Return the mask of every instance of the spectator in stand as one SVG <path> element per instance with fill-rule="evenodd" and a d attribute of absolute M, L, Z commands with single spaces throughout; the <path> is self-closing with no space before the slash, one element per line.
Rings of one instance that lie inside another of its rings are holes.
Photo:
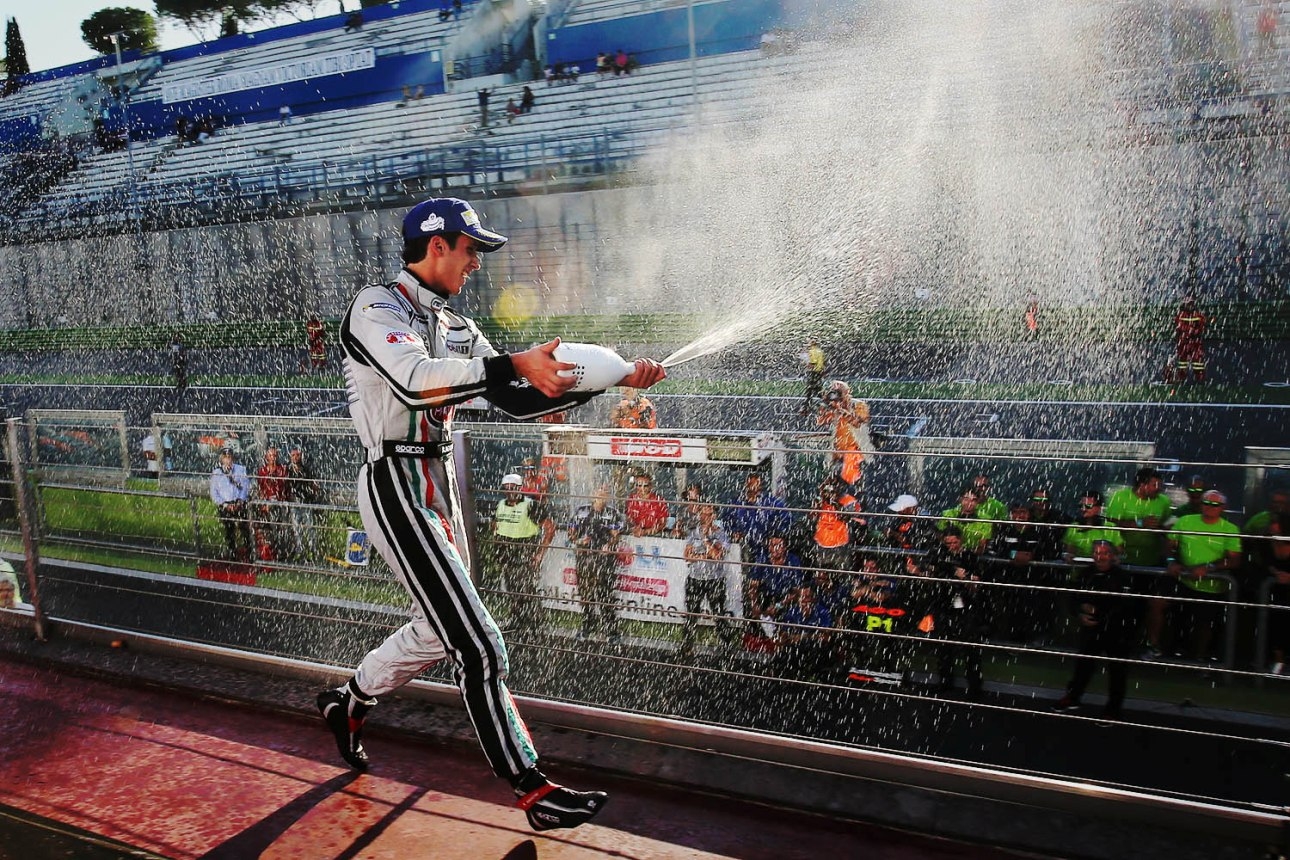
<path fill-rule="evenodd" d="M 629 73 L 628 69 L 629 59 L 627 53 L 620 48 L 615 53 L 613 64 L 613 69 L 615 76 Z"/>
<path fill-rule="evenodd" d="M 855 580 L 850 608 L 845 617 L 847 628 L 855 634 L 847 637 L 847 656 L 851 662 L 847 679 L 855 683 L 885 686 L 904 686 L 908 681 L 909 666 L 912 649 L 910 637 L 918 635 L 917 627 L 923 607 L 913 608 L 903 597 L 899 581 L 882 574 L 875 559 L 866 559 Z"/>
<path fill-rule="evenodd" d="M 1051 628 L 1053 614 L 1048 593 L 1033 587 L 1044 585 L 1041 575 L 1033 566 L 1040 543 L 1039 531 L 1030 521 L 1030 510 L 1026 502 L 1018 502 L 1011 507 L 1009 521 L 998 527 L 986 553 L 998 561 L 991 569 L 994 573 L 993 580 L 1014 587 L 996 587 L 991 590 L 996 619 L 995 626 L 1000 636 L 1013 642 L 1028 642 L 1037 637 L 1037 632 Z"/>
<path fill-rule="evenodd" d="M 479 123 L 481 128 L 487 129 L 489 125 L 489 103 L 491 96 L 490 91 L 486 88 L 481 88 L 477 90 L 477 96 L 480 118 Z"/>
<path fill-rule="evenodd" d="M 1163 526 L 1172 513 L 1172 505 L 1167 496 L 1161 493 L 1162 482 L 1159 472 L 1151 467 L 1143 467 L 1136 472 L 1133 488 L 1122 488 L 1113 494 L 1106 505 L 1105 515 L 1124 531 L 1124 563 L 1136 566 L 1159 566 L 1163 557 Z"/>
<path fill-rule="evenodd" d="M 1092 562 L 1092 544 L 1097 541 L 1106 541 L 1111 543 L 1117 548 L 1117 554 L 1122 551 L 1125 544 L 1123 536 L 1103 515 L 1104 500 L 1100 492 L 1090 490 L 1083 494 L 1080 503 L 1080 517 L 1075 523 L 1068 527 L 1064 535 L 1064 560 L 1073 565 Z M 1070 576 L 1075 577 L 1075 570 Z"/>
<path fill-rule="evenodd" d="M 942 550 L 928 555 L 931 575 L 938 583 L 928 585 L 929 594 L 928 613 L 931 617 L 926 630 L 940 640 L 935 650 L 938 667 L 938 692 L 948 692 L 953 688 L 956 663 L 962 659 L 969 698 L 978 698 L 982 690 L 983 678 L 981 665 L 982 651 L 976 644 L 984 641 L 990 617 L 987 594 L 980 589 L 981 578 L 976 555 L 966 549 L 966 545 L 948 526 L 943 536 Z"/>
<path fill-rule="evenodd" d="M 177 146 L 181 146 L 188 141 L 189 129 L 189 121 L 187 117 L 181 114 L 176 119 L 176 134 Z"/>
<path fill-rule="evenodd" d="M 182 394 L 186 390 L 188 382 L 187 375 L 187 349 L 181 336 L 177 334 L 173 336 L 169 349 L 175 392 Z"/>
<path fill-rule="evenodd" d="M 1010 513 L 1009 506 L 991 495 L 991 480 L 989 476 L 984 474 L 978 474 L 972 478 L 971 486 L 979 501 L 977 511 L 978 516 L 984 519 L 1000 522 L 1009 519 Z"/>
<path fill-rule="evenodd" d="M 541 562 L 554 536 L 556 525 L 540 503 L 524 495 L 522 489 L 523 481 L 520 475 L 511 472 L 502 478 L 503 499 L 498 503 L 492 523 L 492 531 L 497 540 L 495 547 L 497 567 L 505 587 L 510 594 L 513 621 L 522 636 L 531 636 L 542 631 L 541 598 L 537 594 Z"/>
<path fill-rule="evenodd" d="M 609 486 L 602 484 L 594 489 L 591 503 L 576 508 L 569 530 L 570 543 L 574 548 L 579 597 L 584 614 L 578 638 L 584 639 L 599 633 L 606 633 L 610 642 L 618 642 L 620 637 L 615 585 L 619 541 L 626 524 L 619 510 L 608 503 L 611 493 Z"/>
<path fill-rule="evenodd" d="M 1186 515 L 1198 515 L 1203 512 L 1202 497 L 1209 488 L 1203 478 L 1199 475 L 1193 475 L 1190 479 L 1186 489 L 1187 501 L 1173 509 L 1169 524 Z"/>
<path fill-rule="evenodd" d="M 1290 648 L 1290 513 L 1283 512 L 1271 519 L 1267 526 L 1266 537 L 1259 539 L 1267 544 L 1267 551 L 1258 555 L 1267 562 L 1256 571 L 1256 581 L 1270 577 L 1272 581 L 1269 597 L 1268 622 L 1269 634 L 1268 643 L 1271 654 L 1271 660 L 1268 671 L 1274 675 L 1286 674 L 1286 656 Z"/>
<path fill-rule="evenodd" d="M 609 419 L 611 426 L 622 429 L 657 429 L 657 417 L 654 405 L 635 388 L 623 388 L 621 401 L 612 408 Z"/>
<path fill-rule="evenodd" d="M 524 114 L 531 113 L 535 105 L 535 95 L 530 86 L 526 85 L 523 87 L 520 105 L 520 112 Z"/>
<path fill-rule="evenodd" d="M 919 518 L 923 513 L 920 508 L 918 499 L 910 494 L 902 494 L 895 498 L 886 508 L 894 515 L 885 518 L 887 524 L 883 531 L 881 539 L 884 546 L 915 552 L 927 551 L 937 542 L 937 534 L 929 519 Z"/>
<path fill-rule="evenodd" d="M 541 500 L 551 492 L 553 481 L 553 477 L 548 470 L 540 468 L 538 460 L 529 456 L 521 461 L 520 472 L 523 481 L 522 490 L 526 496 Z"/>
<path fill-rule="evenodd" d="M 809 516 L 813 524 L 814 548 L 813 567 L 831 570 L 849 570 L 851 559 L 851 523 L 857 511 L 857 503 L 845 484 L 837 477 L 830 477 L 820 484 L 819 499 Z"/>
<path fill-rule="evenodd" d="M 804 584 L 797 589 L 795 597 L 785 608 L 776 626 L 777 636 L 777 648 L 781 670 L 785 677 L 808 679 L 826 677 L 833 665 L 833 619 L 825 605 L 817 599 L 810 584 Z"/>
<path fill-rule="evenodd" d="M 819 426 L 833 426 L 833 448 L 831 456 L 835 475 L 847 485 L 849 493 L 858 497 L 863 492 L 863 464 L 866 453 L 873 449 L 869 426 L 870 410 L 866 402 L 859 400 L 853 400 L 850 388 L 845 382 L 834 380 L 829 385 L 816 421 Z"/>
<path fill-rule="evenodd" d="M 668 503 L 654 491 L 652 478 L 645 472 L 637 471 L 632 478 L 633 489 L 627 499 L 626 508 L 626 520 L 629 532 L 633 537 L 656 537 L 662 534 L 666 526 L 669 515 Z"/>
<path fill-rule="evenodd" d="M 781 609 L 790 592 L 803 583 L 805 575 L 799 556 L 789 550 L 787 539 L 783 534 L 771 534 L 766 541 L 766 555 L 746 569 L 745 580 L 751 590 L 754 586 L 763 605 Z M 750 601 L 746 600 L 744 606 L 750 606 Z"/>
<path fill-rule="evenodd" d="M 15 568 L 8 560 L 0 558 L 0 609 L 10 609 L 23 602 L 19 580 Z"/>
<path fill-rule="evenodd" d="M 438 14 L 438 21 L 442 23 L 450 19 L 453 15 L 453 10 L 452 5 L 446 0 L 442 1 Z"/>
<path fill-rule="evenodd" d="M 286 526 L 288 519 L 288 506 L 293 499 L 286 467 L 279 462 L 279 451 L 277 447 L 270 446 L 265 450 L 263 462 L 256 472 L 256 479 L 252 497 L 257 503 L 255 507 L 256 518 L 255 523 L 258 533 L 261 561 L 279 560 L 285 558 L 289 549 Z"/>
<path fill-rule="evenodd" d="M 1078 654 L 1073 675 L 1063 696 L 1053 706 L 1056 711 L 1076 710 L 1098 664 L 1097 657 L 1104 657 L 1108 680 L 1108 695 L 1103 718 L 1120 720 L 1127 687 L 1127 664 L 1123 661 L 1131 657 L 1139 641 L 1141 624 L 1145 612 L 1144 583 L 1123 570 L 1118 563 L 1118 550 L 1112 542 L 1099 540 L 1092 544 L 1092 564 L 1083 570 L 1079 576 L 1087 591 L 1078 596 Z"/>
<path fill-rule="evenodd" d="M 1063 551 L 1063 540 L 1066 529 L 1072 521 L 1071 517 L 1063 511 L 1052 506 L 1049 489 L 1045 487 L 1038 487 L 1030 494 L 1030 520 L 1035 526 L 1039 534 L 1039 546 L 1036 553 L 1038 560 L 1051 561 L 1059 559 Z"/>
<path fill-rule="evenodd" d="M 952 523 L 961 532 L 965 547 L 970 551 L 979 555 L 993 537 L 995 528 L 991 522 L 984 521 L 979 510 L 981 499 L 972 487 L 967 487 L 962 491 L 958 505 L 942 512 L 942 519 L 937 521 L 937 528 L 943 530 Z"/>
<path fill-rule="evenodd" d="M 315 506 L 323 503 L 323 494 L 318 480 L 310 466 L 305 461 L 303 449 L 299 446 L 292 446 L 286 466 L 288 489 L 293 502 L 290 508 L 291 525 L 294 537 L 293 552 L 296 559 L 305 560 L 315 556 L 317 548 L 320 512 Z"/>
<path fill-rule="evenodd" d="M 543 70 L 543 76 L 547 86 L 552 86 L 555 80 L 555 71 L 553 66 L 548 64 Z"/>
<path fill-rule="evenodd" d="M 173 448 L 171 439 L 168 433 L 162 432 L 162 455 L 158 457 L 156 439 L 153 432 L 149 431 L 140 442 L 140 450 L 144 457 L 147 476 L 154 478 L 159 478 L 162 470 L 169 471 L 173 470 Z"/>
<path fill-rule="evenodd" d="M 348 14 L 346 19 L 343 32 L 348 33 L 361 31 L 364 21 L 363 15 L 361 11 L 356 10 Z"/>
<path fill-rule="evenodd" d="M 521 112 L 520 108 L 513 97 L 509 97 L 505 109 L 507 117 L 507 123 L 511 124 L 514 120 Z"/>
<path fill-rule="evenodd" d="M 672 533 L 673 538 L 686 539 L 698 524 L 698 508 L 703 499 L 702 485 L 697 482 L 691 482 L 684 488 L 674 521 Z"/>
<path fill-rule="evenodd" d="M 312 313 L 305 325 L 308 354 L 311 370 L 315 372 L 320 372 L 325 369 L 327 361 L 326 338 L 326 329 L 325 325 L 316 313 Z"/>
<path fill-rule="evenodd" d="M 1270 559 L 1273 542 L 1265 539 L 1272 534 L 1271 527 L 1282 515 L 1290 514 L 1290 491 L 1278 489 L 1271 492 L 1268 496 L 1268 508 L 1254 514 L 1245 522 L 1244 531 L 1250 539 L 1245 542 L 1248 575 L 1241 591 L 1253 595 L 1257 593 L 1267 575 L 1264 571 Z"/>
<path fill-rule="evenodd" d="M 1183 587 L 1177 593 L 1192 598 L 1200 598 L 1201 602 L 1186 602 L 1179 613 L 1183 621 L 1177 643 L 1190 639 L 1194 657 L 1198 660 L 1208 659 L 1213 635 L 1223 616 L 1223 609 L 1219 602 L 1225 599 L 1230 588 L 1230 582 L 1213 574 L 1234 572 L 1240 567 L 1242 559 L 1240 528 L 1223 516 L 1227 499 L 1219 490 L 1207 490 L 1202 497 L 1202 514 L 1181 517 L 1169 533 L 1167 574 Z"/>
<path fill-rule="evenodd" d="M 771 534 L 786 534 L 791 526 L 790 518 L 783 500 L 765 491 L 763 473 L 751 470 L 746 477 L 744 495 L 732 500 L 726 511 L 723 519 L 732 541 L 742 546 L 742 557 L 748 559 L 758 559 L 764 556 L 767 550 L 767 540 Z"/>
<path fill-rule="evenodd" d="M 802 353 L 798 354 L 804 369 L 804 399 L 800 412 L 803 417 L 816 413 L 824 403 L 823 379 L 826 368 L 826 357 L 816 338 L 810 338 Z"/>
<path fill-rule="evenodd" d="M 250 490 L 250 480 L 244 466 L 234 462 L 233 448 L 225 448 L 220 451 L 217 463 L 212 472 L 210 482 L 210 497 L 217 509 L 219 520 L 223 528 L 229 558 L 245 561 L 249 559 L 253 543 L 248 516 L 248 505 Z"/>
<path fill-rule="evenodd" d="M 597 54 L 595 68 L 598 79 L 612 72 L 612 68 L 609 55 L 602 51 Z"/>
<path fill-rule="evenodd" d="M 1166 371 L 1166 382 L 1173 384 L 1185 383 L 1189 376 L 1195 383 L 1203 383 L 1206 378 L 1206 362 L 1204 337 L 1208 322 L 1207 316 L 1198 310 L 1195 298 L 1189 295 L 1182 302 L 1174 318 L 1176 345 L 1174 362 Z"/>
<path fill-rule="evenodd" d="M 679 656 L 684 661 L 693 657 L 699 619 L 705 605 L 715 619 L 719 634 L 724 638 L 729 630 L 726 587 L 727 565 L 725 560 L 730 548 L 729 534 L 716 522 L 715 507 L 708 502 L 698 506 L 698 526 L 689 533 L 683 554 L 688 567 L 685 589 L 686 617 L 684 621 Z"/>
<path fill-rule="evenodd" d="M 279 126 L 282 127 L 292 124 L 293 116 L 292 111 L 289 105 L 283 104 L 279 109 Z"/>
<path fill-rule="evenodd" d="M 463 9 L 463 4 L 462 0 L 452 0 L 452 5 L 453 15 L 455 19 L 459 19 Z"/>

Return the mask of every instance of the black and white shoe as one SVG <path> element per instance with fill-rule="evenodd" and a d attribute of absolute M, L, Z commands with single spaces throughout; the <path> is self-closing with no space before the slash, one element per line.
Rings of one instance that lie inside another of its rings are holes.
<path fill-rule="evenodd" d="M 351 716 L 352 695 L 333 689 L 322 692 L 317 696 L 316 703 L 319 711 L 335 738 L 340 755 L 352 767 L 360 771 L 366 771 L 369 764 L 369 758 L 361 743 L 363 719 L 357 719 Z"/>
<path fill-rule="evenodd" d="M 531 827 L 537 832 L 560 828 L 573 828 L 585 823 L 597 815 L 608 801 L 608 794 L 602 791 L 575 791 L 553 783 L 547 784 L 522 796 L 516 804 L 525 811 Z"/>

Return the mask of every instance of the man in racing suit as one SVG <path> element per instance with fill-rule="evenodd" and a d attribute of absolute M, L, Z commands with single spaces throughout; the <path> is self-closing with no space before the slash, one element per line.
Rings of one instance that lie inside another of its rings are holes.
<path fill-rule="evenodd" d="M 531 418 L 582 403 L 594 395 L 568 393 L 576 381 L 559 373 L 576 367 L 553 358 L 559 339 L 515 354 L 498 353 L 473 322 L 447 306 L 479 265 L 479 253 L 499 250 L 507 238 L 483 228 L 475 211 L 462 200 L 435 197 L 413 207 L 403 221 L 403 269 L 393 283 L 361 289 L 342 318 L 340 332 L 351 414 L 368 456 L 357 481 L 358 506 L 369 537 L 412 598 L 412 619 L 365 656 L 346 685 L 319 694 L 317 704 L 346 762 L 364 771 L 369 759 L 361 743 L 362 722 L 380 695 L 393 691 L 447 656 L 481 746 L 495 774 L 509 780 L 534 830 L 579 826 L 599 812 L 608 797 L 602 792 L 577 792 L 552 783 L 537 768 L 537 752 L 507 688 L 508 657 L 500 632 L 472 584 L 463 517 L 450 457 L 453 405 L 481 395 L 517 418 Z M 647 389 L 666 375 L 659 363 L 642 358 L 619 384 Z"/>

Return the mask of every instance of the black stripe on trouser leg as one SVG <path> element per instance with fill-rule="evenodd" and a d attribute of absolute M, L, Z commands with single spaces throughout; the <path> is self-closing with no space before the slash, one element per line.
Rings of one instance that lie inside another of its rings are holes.
<path fill-rule="evenodd" d="M 369 470 L 368 488 L 375 516 L 397 558 L 387 560 L 400 571 L 405 585 L 452 660 L 457 682 L 486 757 L 496 774 L 509 779 L 533 764 L 537 757 L 504 683 L 507 657 L 499 636 L 496 650 L 486 630 L 492 622 L 464 571 L 455 565 L 443 544 L 443 535 L 427 519 L 438 515 L 421 507 L 398 462 L 392 458 L 375 462 Z"/>

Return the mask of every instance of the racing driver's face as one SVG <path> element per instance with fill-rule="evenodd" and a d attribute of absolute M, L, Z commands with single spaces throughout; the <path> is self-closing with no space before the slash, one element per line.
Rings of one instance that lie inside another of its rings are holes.
<path fill-rule="evenodd" d="M 458 295 L 471 274 L 480 268 L 479 245 L 475 240 L 465 235 L 459 235 L 455 247 L 448 247 L 447 241 L 439 236 L 433 241 L 440 246 L 436 269 L 438 285 L 451 295 Z"/>

